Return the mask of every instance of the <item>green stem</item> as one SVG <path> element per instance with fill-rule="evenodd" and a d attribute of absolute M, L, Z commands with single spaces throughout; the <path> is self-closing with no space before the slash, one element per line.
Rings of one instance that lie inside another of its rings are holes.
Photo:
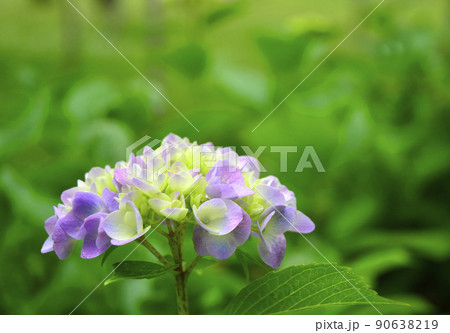
<path fill-rule="evenodd" d="M 142 245 L 146 247 L 156 258 L 160 260 L 160 262 L 164 264 L 167 267 L 171 267 L 172 265 L 164 256 L 157 251 L 155 247 L 153 247 L 143 236 L 137 239 L 137 241 Z"/>
<path fill-rule="evenodd" d="M 155 230 L 162 235 L 167 238 L 169 237 L 169 234 L 164 231 L 159 228 L 161 227 L 157 227 Z"/>
<path fill-rule="evenodd" d="M 189 313 L 189 307 L 187 291 L 187 275 L 183 274 L 179 274 L 175 275 L 176 284 L 177 304 L 178 314 L 181 315 L 188 315 Z"/>
<path fill-rule="evenodd" d="M 192 271 L 201 258 L 201 256 L 197 256 L 191 263 L 185 271 L 187 277 L 188 276 L 189 276 Z"/>
<path fill-rule="evenodd" d="M 168 237 L 169 244 L 176 267 L 173 271 L 175 277 L 177 302 L 178 314 L 183 315 L 189 315 L 189 308 L 187 288 L 187 283 L 188 277 L 199 260 L 200 256 L 193 260 L 187 269 L 184 269 L 182 252 L 186 227 L 186 223 L 174 223 L 173 228 L 170 220 L 167 222 L 168 232 L 163 234 Z M 143 236 L 137 239 L 140 244 L 144 246 L 167 267 L 172 267 L 173 265 L 152 246 Z"/>
<path fill-rule="evenodd" d="M 178 223 L 174 225 L 174 230 L 169 239 L 169 245 L 171 249 L 175 263 L 178 267 L 175 269 L 176 273 L 175 275 L 176 289 L 177 300 L 178 314 L 183 315 L 189 314 L 189 307 L 187 289 L 187 281 L 188 275 L 183 266 L 182 249 L 183 248 L 184 236 L 186 228 L 186 223 Z"/>

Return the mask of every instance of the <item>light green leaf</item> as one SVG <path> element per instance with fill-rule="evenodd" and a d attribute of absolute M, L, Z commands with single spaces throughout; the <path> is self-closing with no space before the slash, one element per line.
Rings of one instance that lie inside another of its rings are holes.
<path fill-rule="evenodd" d="M 11 203 L 15 210 L 17 215 L 23 217 L 26 222 L 42 228 L 45 220 L 53 214 L 52 204 L 54 203 L 54 198 L 48 197 L 41 191 L 37 190 L 19 173 L 11 166 L 5 165 L 0 171 L 0 188 L 5 194 L 7 198 Z"/>
<path fill-rule="evenodd" d="M 25 112 L 14 122 L 1 127 L 0 130 L 0 157 L 12 151 L 22 150 L 29 146 L 36 145 L 40 140 L 43 132 L 43 128 L 50 108 L 49 105 L 51 100 L 50 93 L 46 88 L 34 96 Z"/>
<path fill-rule="evenodd" d="M 378 250 L 373 249 L 373 252 L 365 253 L 352 262 L 351 266 L 357 273 L 361 273 L 369 281 L 375 281 L 376 277 L 390 270 L 408 266 L 412 260 L 410 252 L 401 248 L 386 248 Z"/>
<path fill-rule="evenodd" d="M 403 247 L 416 251 L 426 256 L 437 260 L 441 260 L 450 254 L 450 244 L 448 241 L 450 233 L 445 230 L 427 229 L 426 230 L 414 231 L 403 230 L 399 231 L 376 231 L 372 230 L 364 237 L 355 238 L 354 241 L 347 244 L 349 250 L 358 251 L 365 250 L 369 250 L 373 251 L 372 248 L 380 247 L 380 239 L 383 240 L 382 248 Z"/>
<path fill-rule="evenodd" d="M 332 223 L 331 222 L 327 231 L 333 239 L 344 239 L 353 235 L 359 230 L 364 230 L 372 221 L 377 211 L 379 205 L 375 198 L 369 195 L 360 194 L 361 195 L 346 203 L 341 206 L 338 212 L 335 213 L 331 219 Z"/>
<path fill-rule="evenodd" d="M 104 283 L 105 285 L 122 280 L 129 279 L 150 279 L 158 277 L 163 275 L 174 269 L 177 266 L 169 267 L 165 267 L 161 265 L 149 262 L 143 261 L 125 261 L 121 263 L 117 263 L 113 264 L 115 269 L 113 273 Z"/>
<path fill-rule="evenodd" d="M 125 158 L 124 153 L 126 148 L 133 139 L 133 135 L 128 127 L 124 124 L 120 122 L 108 119 L 98 119 L 89 122 L 83 126 L 83 131 L 80 131 L 77 141 L 81 146 L 86 147 L 85 152 L 91 156 L 95 156 L 96 159 L 106 162 Z"/>
<path fill-rule="evenodd" d="M 65 110 L 70 117 L 79 121 L 84 121 L 86 120 L 104 116 L 114 107 L 119 104 L 122 98 L 121 93 L 115 85 L 106 79 L 96 78 L 80 82 L 74 87 L 71 90 L 65 99 L 63 105 Z"/>
<path fill-rule="evenodd" d="M 406 305 L 401 303 L 380 297 L 359 277 L 354 274 L 349 268 L 336 266 L 336 270 L 331 264 L 307 264 L 305 265 L 291 266 L 282 270 L 269 273 L 245 287 L 231 302 L 227 308 L 227 314 L 252 314 L 278 314 L 331 305 L 366 305 L 369 301 L 372 305 L 383 304 L 393 304 Z"/>
<path fill-rule="evenodd" d="M 247 106 L 259 108 L 265 105 L 267 105 L 272 96 L 272 88 L 267 76 L 257 70 L 247 67 L 237 67 L 227 63 L 224 60 L 215 64 L 213 71 L 214 79 L 218 87 L 228 96 L 239 101 Z"/>

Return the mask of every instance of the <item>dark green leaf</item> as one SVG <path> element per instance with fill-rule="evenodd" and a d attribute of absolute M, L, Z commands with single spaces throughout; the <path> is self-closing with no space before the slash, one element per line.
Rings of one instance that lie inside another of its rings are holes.
<path fill-rule="evenodd" d="M 170 263 L 174 264 L 174 259 L 172 255 L 164 255 L 164 258 L 167 259 Z"/>
<path fill-rule="evenodd" d="M 174 269 L 177 266 L 169 267 L 165 267 L 161 265 L 149 262 L 143 261 L 125 261 L 121 263 L 117 263 L 113 264 L 115 269 L 112 275 L 106 280 L 104 284 L 107 285 L 111 283 L 126 279 L 150 279 L 161 276 Z"/>
<path fill-rule="evenodd" d="M 248 269 L 249 264 L 247 259 L 243 253 L 239 252 L 236 250 L 235 254 L 237 258 L 241 264 L 247 281 L 250 279 L 249 268 Z"/>
<path fill-rule="evenodd" d="M 307 43 L 307 40 L 301 40 L 289 39 L 285 37 L 265 36 L 261 36 L 258 40 L 258 44 L 271 66 L 277 70 L 291 70 L 299 64 L 303 52 Z"/>
<path fill-rule="evenodd" d="M 216 259 L 212 257 L 210 258 L 202 257 L 197 264 L 195 268 L 198 269 L 203 269 L 213 265 L 219 263 L 219 260 Z"/>
<path fill-rule="evenodd" d="M 202 46 L 195 44 L 189 44 L 176 49 L 167 54 L 166 58 L 166 62 L 175 69 L 190 78 L 194 78 L 200 76 L 203 72 L 206 66 L 207 59 L 207 55 L 205 50 Z"/>
<path fill-rule="evenodd" d="M 349 268 L 339 266 L 335 268 L 329 264 L 307 264 L 305 265 L 292 266 L 282 270 L 269 273 L 245 287 L 231 302 L 227 308 L 227 314 L 274 314 L 290 312 L 330 305 L 361 305 L 370 303 L 374 306 L 378 304 L 404 304 L 380 297 L 359 277 L 354 274 Z"/>
<path fill-rule="evenodd" d="M 266 271 L 270 271 L 271 269 L 266 265 L 258 258 L 256 258 L 240 249 L 236 249 L 235 254 L 242 266 L 247 280 L 249 279 L 249 268 L 248 268 L 250 264 L 256 265 L 262 268 Z"/>
<path fill-rule="evenodd" d="M 234 6 L 230 6 L 228 7 L 221 8 L 217 10 L 216 10 L 208 15 L 205 20 L 208 25 L 211 25 L 221 21 L 227 18 L 236 13 L 236 7 Z"/>

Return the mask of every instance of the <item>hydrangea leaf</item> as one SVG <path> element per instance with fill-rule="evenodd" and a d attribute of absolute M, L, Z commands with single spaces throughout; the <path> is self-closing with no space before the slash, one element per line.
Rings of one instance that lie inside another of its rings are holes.
<path fill-rule="evenodd" d="M 246 264 L 247 265 L 251 264 L 256 265 L 265 270 L 266 271 L 271 271 L 272 269 L 271 267 L 267 265 L 260 259 L 256 257 L 255 257 L 248 253 L 238 248 L 237 250 L 236 248 L 235 254 L 237 258 L 242 265 Z"/>
<path fill-rule="evenodd" d="M 122 99 L 120 91 L 112 82 L 101 78 L 97 78 L 87 80 L 76 85 L 72 89 L 66 97 L 63 106 L 67 114 L 71 117 L 79 121 L 100 117 L 106 115 L 112 108 L 120 103 Z"/>
<path fill-rule="evenodd" d="M 282 270 L 270 272 L 261 278 L 254 281 L 240 291 L 227 307 L 227 313 L 237 315 L 277 314 L 295 312 L 306 309 L 334 305 L 368 305 L 368 301 L 375 306 L 382 304 L 391 304 L 406 305 L 406 304 L 387 299 L 380 296 L 374 291 L 358 276 L 353 273 L 350 268 L 330 265 L 331 264 L 311 264 L 291 266 Z"/>
<path fill-rule="evenodd" d="M 207 257 L 201 257 L 196 266 L 194 271 L 202 271 L 207 268 L 216 264 L 220 263 L 220 260 L 214 258 L 214 257 L 209 256 Z"/>
<path fill-rule="evenodd" d="M 150 262 L 142 261 L 123 261 L 125 262 L 113 264 L 115 270 L 111 276 L 103 283 L 106 285 L 115 282 L 127 279 L 150 279 L 158 277 L 163 275 L 176 268 L 176 266 L 170 267 L 165 267 L 161 265 Z"/>

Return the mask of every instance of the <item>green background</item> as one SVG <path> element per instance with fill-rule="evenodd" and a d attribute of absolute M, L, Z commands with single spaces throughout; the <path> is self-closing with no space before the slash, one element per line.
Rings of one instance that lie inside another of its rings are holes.
<path fill-rule="evenodd" d="M 259 127 L 251 131 L 380 2 L 376 1 L 217 1 L 72 0 L 74 4 L 200 131 L 195 131 L 66 1 L 46 0 L 1 1 L 0 10 L 0 314 L 68 314 L 110 271 L 111 264 L 124 258 L 135 247 L 129 244 L 115 251 L 102 268 L 101 259 L 83 260 L 78 256 L 80 248 L 66 261 L 59 261 L 53 253 L 42 255 L 39 250 L 46 237 L 43 224 L 64 189 L 74 186 L 92 166 L 103 166 L 125 158 L 125 148 L 145 135 L 161 139 L 171 132 L 202 142 L 211 141 L 220 146 L 249 146 L 253 152 L 260 146 L 297 145 L 299 152 L 288 154 L 288 172 L 279 172 L 280 155 L 267 148 L 259 159 L 267 169 L 297 194 L 298 208 L 315 220 L 318 229 L 307 238 L 331 261 L 354 268 L 383 296 L 406 302 L 412 307 L 381 307 L 382 313 L 435 314 L 450 313 L 449 143 L 448 56 L 448 5 L 447 1 L 387 0 Z M 152 280 L 127 281 L 99 287 L 74 313 L 81 314 L 167 314 L 176 312 L 173 280 L 170 276 Z M 247 282 L 247 276 L 234 255 L 230 260 L 200 270 L 189 279 L 191 310 L 196 314 L 220 314 L 228 302 Z M 287 254 L 282 267 L 325 260 L 297 234 L 289 234 Z M 305 169 L 301 174 L 294 171 L 305 146 L 313 146 L 327 172 Z M 327 308 L 308 313 L 341 314 L 374 313 L 373 309 L 364 306 Z M 145 249 L 137 249 L 129 259 L 152 259 Z M 163 239 L 155 233 L 148 239 L 164 253 Z M 258 266 L 249 265 L 250 280 L 264 273 Z M 244 247 L 249 253 L 257 254 L 254 240 Z M 187 258 L 194 258 L 193 248 L 186 242 Z"/>

